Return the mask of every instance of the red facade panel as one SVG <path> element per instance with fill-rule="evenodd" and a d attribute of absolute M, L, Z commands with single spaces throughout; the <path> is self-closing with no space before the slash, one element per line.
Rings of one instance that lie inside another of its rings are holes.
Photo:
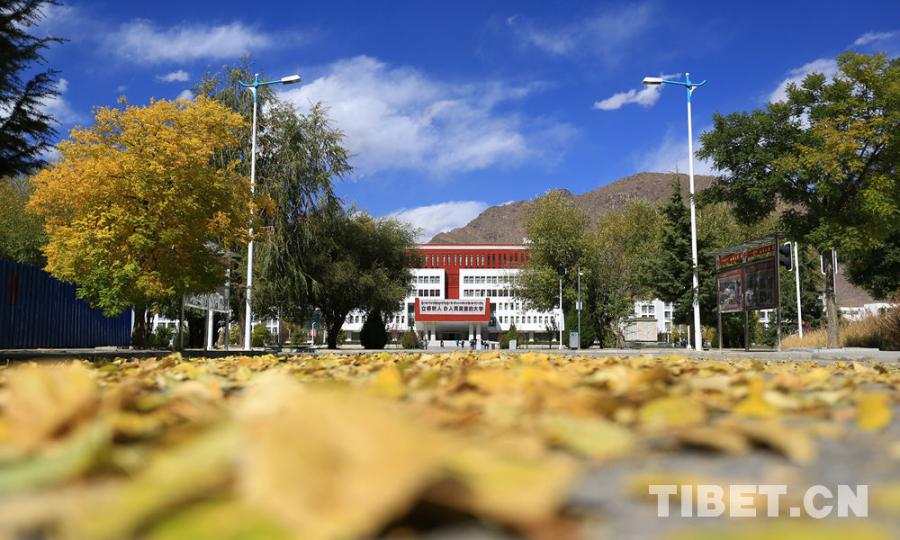
<path fill-rule="evenodd" d="M 448 299 L 460 299 L 460 270 L 471 268 L 498 269 L 510 269 L 521 268 L 527 260 L 527 248 L 523 246 L 487 246 L 483 248 L 464 247 L 456 248 L 432 245 L 423 245 L 418 248 L 423 258 L 425 268 L 439 268 L 445 270 L 445 286 L 444 297 Z"/>

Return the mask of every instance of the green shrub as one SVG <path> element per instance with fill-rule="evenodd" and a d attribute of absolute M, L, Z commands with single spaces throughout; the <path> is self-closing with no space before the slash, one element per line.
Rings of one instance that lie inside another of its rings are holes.
<path fill-rule="evenodd" d="M 363 348 L 368 349 L 384 349 L 388 339 L 388 334 L 382 317 L 380 311 L 374 310 L 367 315 L 360 332 L 360 342 Z"/>
<path fill-rule="evenodd" d="M 499 345 L 501 349 L 508 349 L 510 340 L 516 339 L 517 343 L 517 347 L 521 347 L 524 343 L 524 335 L 518 332 L 516 327 L 513 323 L 507 332 L 502 334 L 499 339 Z"/>
<path fill-rule="evenodd" d="M 240 326 L 236 324 L 232 324 L 229 329 L 229 344 L 234 346 L 239 345 L 243 342 L 243 337 L 241 331 Z"/>
<path fill-rule="evenodd" d="M 309 338 L 309 332 L 305 329 L 298 325 L 291 328 L 291 344 L 296 347 L 297 346 L 305 346 Z"/>
<path fill-rule="evenodd" d="M 172 343 L 172 338 L 175 333 L 174 329 L 160 325 L 156 329 L 153 335 L 154 346 L 161 348 L 169 348 Z"/>
<path fill-rule="evenodd" d="M 254 347 L 262 347 L 271 342 L 273 337 L 266 326 L 261 323 L 259 323 L 253 327 L 251 338 L 251 345 Z"/>
<path fill-rule="evenodd" d="M 184 325 L 182 331 L 183 337 L 183 341 L 179 339 L 179 333 L 177 327 L 174 329 L 167 329 L 172 332 L 172 336 L 171 347 L 174 349 L 178 349 L 183 344 L 184 348 L 188 346 L 190 339 L 190 331 L 188 322 L 184 320 Z"/>
<path fill-rule="evenodd" d="M 402 348 L 407 349 L 415 349 L 419 348 L 419 340 L 418 336 L 415 331 L 410 329 L 406 331 L 401 339 L 401 344 Z"/>

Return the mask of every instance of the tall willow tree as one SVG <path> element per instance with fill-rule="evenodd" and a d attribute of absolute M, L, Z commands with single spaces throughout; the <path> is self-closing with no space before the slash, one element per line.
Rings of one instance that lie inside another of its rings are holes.
<path fill-rule="evenodd" d="M 331 234 L 327 225 L 336 221 L 323 219 L 319 214 L 342 213 L 341 204 L 334 193 L 334 183 L 351 171 L 347 151 L 342 144 L 342 132 L 330 126 L 324 106 L 317 104 L 305 115 L 300 114 L 289 104 L 275 103 L 269 112 L 268 126 L 260 141 L 260 191 L 269 197 L 271 205 L 262 216 L 266 229 L 260 249 L 260 278 L 257 299 L 259 310 L 277 313 L 300 324 L 308 313 L 314 293 L 313 287 L 321 281 L 315 274 L 310 256 L 323 249 Z"/>

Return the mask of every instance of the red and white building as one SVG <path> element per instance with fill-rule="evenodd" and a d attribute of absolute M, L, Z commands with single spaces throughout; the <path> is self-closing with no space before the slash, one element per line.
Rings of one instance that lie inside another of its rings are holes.
<path fill-rule="evenodd" d="M 422 244 L 417 246 L 424 261 L 423 267 L 413 269 L 409 294 L 396 312 L 387 316 L 388 331 L 404 332 L 411 327 L 431 343 L 443 341 L 448 344 L 458 340 L 496 340 L 513 325 L 530 339 L 555 340 L 564 322 L 559 309 L 547 312 L 528 309 L 523 301 L 513 295 L 517 277 L 528 257 L 527 246 L 519 244 L 452 244 Z M 342 328 L 348 341 L 356 339 L 364 321 L 365 313 L 356 311 L 349 315 Z"/>

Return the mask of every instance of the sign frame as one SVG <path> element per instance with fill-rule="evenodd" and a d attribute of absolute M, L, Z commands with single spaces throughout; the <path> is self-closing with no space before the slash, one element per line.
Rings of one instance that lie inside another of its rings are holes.
<path fill-rule="evenodd" d="M 716 284 L 719 350 L 723 350 L 722 323 L 722 313 L 744 312 L 744 336 L 745 350 L 749 351 L 749 311 L 774 309 L 776 316 L 776 350 L 781 351 L 781 320 L 780 265 L 779 236 L 775 235 L 740 244 L 713 253 L 716 263 Z M 733 296 L 723 295 L 723 283 L 726 279 L 732 283 L 730 287 L 726 285 L 724 291 L 732 290 L 740 285 L 740 299 L 735 301 Z"/>

